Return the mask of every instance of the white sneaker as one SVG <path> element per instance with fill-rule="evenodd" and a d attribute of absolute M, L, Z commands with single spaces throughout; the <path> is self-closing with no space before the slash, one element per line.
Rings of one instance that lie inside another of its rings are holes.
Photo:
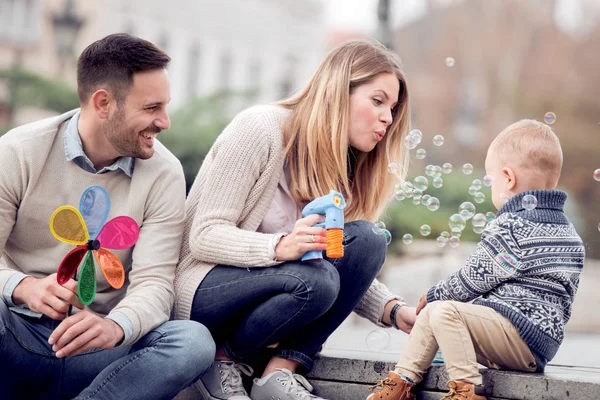
<path fill-rule="evenodd" d="M 303 376 L 291 372 L 290 370 L 278 368 L 276 372 L 270 374 L 260 379 L 255 378 L 251 391 L 251 396 L 252 400 L 326 400 L 312 394 L 313 388 L 307 380 Z"/>
<path fill-rule="evenodd" d="M 251 400 L 243 386 L 241 372 L 250 377 L 254 371 L 250 366 L 240 363 L 236 363 L 232 361 L 223 361 L 215 360 L 209 370 L 199 379 L 194 383 L 194 387 L 202 394 L 204 399 L 209 400 Z"/>

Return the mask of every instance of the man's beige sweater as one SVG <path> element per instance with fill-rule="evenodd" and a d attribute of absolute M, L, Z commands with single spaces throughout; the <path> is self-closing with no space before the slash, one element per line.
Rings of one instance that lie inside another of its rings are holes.
<path fill-rule="evenodd" d="M 132 344 L 152 329 L 169 319 L 174 298 L 173 280 L 180 247 L 184 216 L 185 183 L 180 163 L 164 146 L 155 141 L 155 154 L 148 160 L 136 160 L 132 177 L 128 177 L 121 169 L 103 174 L 88 173 L 71 161 L 66 161 L 63 133 L 74 111 L 62 115 L 19 127 L 0 137 L 0 293 L 4 293 L 6 282 L 18 272 L 40 278 L 56 272 L 63 257 L 76 246 L 60 242 L 53 237 L 49 229 L 49 219 L 58 206 L 69 205 L 78 208 L 81 194 L 88 186 L 101 185 L 109 192 L 111 203 L 108 219 L 118 216 L 130 216 L 140 225 L 140 237 L 133 248 L 114 252 L 124 264 L 126 272 L 125 286 L 117 290 L 109 286 L 101 272 L 97 269 L 97 294 L 89 309 L 114 320 L 123 327 L 125 332 L 124 345 Z"/>
<path fill-rule="evenodd" d="M 269 244 L 275 235 L 256 232 L 274 199 L 278 183 L 284 170 L 284 157 L 282 125 L 290 112 L 278 106 L 257 106 L 244 111 L 234 118 L 218 138 L 203 163 L 186 200 L 186 219 L 179 265 L 176 272 L 175 283 L 176 300 L 174 310 L 175 318 L 190 319 L 192 304 L 196 290 L 208 272 L 217 264 L 245 267 L 271 267 L 280 263 L 273 260 L 269 251 Z M 399 297 L 391 295 L 385 286 L 375 280 L 354 311 L 383 327 L 381 320 L 384 302 Z"/>

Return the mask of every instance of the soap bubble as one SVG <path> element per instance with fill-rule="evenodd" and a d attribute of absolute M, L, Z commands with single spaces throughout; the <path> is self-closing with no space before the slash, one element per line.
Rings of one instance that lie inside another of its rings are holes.
<path fill-rule="evenodd" d="M 473 231 L 478 234 L 482 233 L 483 229 L 484 229 L 486 224 L 487 224 L 487 219 L 485 215 L 481 213 L 477 213 L 479 214 L 474 215 L 472 221 Z"/>
<path fill-rule="evenodd" d="M 464 218 L 459 214 L 453 214 L 449 219 L 449 226 L 451 230 L 452 233 L 461 232 L 465 227 L 466 223 Z"/>
<path fill-rule="evenodd" d="M 442 166 L 442 170 L 444 174 L 450 174 L 452 171 L 453 167 L 451 163 L 444 163 Z"/>
<path fill-rule="evenodd" d="M 475 213 L 476 209 L 474 205 L 470 202 L 463 202 L 459 207 L 459 214 L 464 218 L 467 220 L 471 218 Z"/>
<path fill-rule="evenodd" d="M 405 191 L 403 190 L 398 190 L 397 192 L 396 190 L 395 196 L 394 196 L 396 200 L 401 201 L 403 201 L 406 197 Z"/>
<path fill-rule="evenodd" d="M 419 176 L 414 179 L 414 187 L 422 191 L 426 190 L 428 187 L 428 179 L 424 176 Z"/>
<path fill-rule="evenodd" d="M 410 131 L 409 135 L 413 136 L 417 139 L 420 144 L 421 141 L 423 136 L 422 132 L 418 129 L 414 129 Z"/>
<path fill-rule="evenodd" d="M 424 159 L 426 156 L 426 150 L 421 148 L 416 151 L 416 158 L 419 159 Z"/>
<path fill-rule="evenodd" d="M 443 145 L 444 141 L 444 137 L 441 135 L 435 135 L 433 139 L 433 144 L 438 147 Z"/>
<path fill-rule="evenodd" d="M 412 235 L 407 233 L 408 234 L 403 235 L 402 240 L 404 244 L 411 244 L 413 241 L 413 237 Z"/>
<path fill-rule="evenodd" d="M 443 173 L 442 167 L 436 165 L 435 167 L 434 165 L 434 174 L 433 176 L 437 178 L 442 176 L 442 171 Z"/>
<path fill-rule="evenodd" d="M 420 227 L 420 234 L 423 236 L 427 236 L 431 233 L 431 229 L 429 225 L 425 224 Z"/>
<path fill-rule="evenodd" d="M 421 138 L 411 133 L 410 132 L 406 137 L 405 135 L 404 142 L 406 147 L 411 150 L 416 148 L 420 143 L 421 142 Z"/>
<path fill-rule="evenodd" d="M 600 181 L 600 169 L 596 169 L 593 174 L 593 176 L 596 181 Z"/>
<path fill-rule="evenodd" d="M 392 240 L 392 236 L 389 230 L 385 229 L 384 228 L 383 233 L 386 237 L 386 244 L 388 247 Z"/>
<path fill-rule="evenodd" d="M 460 238 L 457 236 L 452 236 L 449 240 L 449 245 L 454 248 L 458 247 L 460 243 Z"/>
<path fill-rule="evenodd" d="M 483 184 L 488 187 L 490 187 L 492 184 L 493 179 L 491 175 L 485 175 L 483 179 Z"/>
<path fill-rule="evenodd" d="M 388 165 L 388 172 L 392 173 L 393 174 L 397 174 L 398 172 L 399 165 L 395 162 L 390 162 Z"/>
<path fill-rule="evenodd" d="M 427 206 L 431 198 L 431 196 L 427 194 L 425 194 L 424 196 L 423 194 L 421 201 L 423 205 Z"/>
<path fill-rule="evenodd" d="M 477 193 L 477 189 L 473 186 L 470 186 L 469 189 L 469 194 L 473 196 Z"/>
<path fill-rule="evenodd" d="M 379 235 L 385 233 L 383 232 L 386 228 L 386 226 L 384 222 L 383 221 L 379 221 L 375 223 L 372 229 L 375 234 Z"/>
<path fill-rule="evenodd" d="M 367 348 L 371 351 L 382 351 L 388 348 L 391 342 L 391 338 L 390 334 L 386 331 L 381 329 L 376 329 L 367 334 L 365 341 Z"/>
<path fill-rule="evenodd" d="M 510 198 L 510 196 L 508 194 L 504 193 L 500 193 L 500 199 L 502 203 L 507 203 Z"/>
<path fill-rule="evenodd" d="M 474 196 L 474 201 L 477 203 L 483 203 L 485 200 L 485 194 L 481 192 L 477 192 Z"/>
<path fill-rule="evenodd" d="M 435 174 L 435 166 L 433 165 L 427 165 L 425 171 L 426 171 L 426 175 L 430 176 L 434 176 Z"/>
<path fill-rule="evenodd" d="M 464 174 L 468 175 L 472 174 L 473 170 L 473 168 L 472 164 L 468 163 L 467 163 L 463 165 L 463 169 L 462 170 Z"/>
<path fill-rule="evenodd" d="M 492 212 L 491 211 L 486 213 L 486 218 L 488 222 L 491 222 L 494 218 L 495 220 L 496 215 Z"/>
<path fill-rule="evenodd" d="M 555 113 L 551 112 L 547 112 L 544 117 L 544 121 L 549 125 L 553 124 L 556 120 L 556 116 Z"/>
<path fill-rule="evenodd" d="M 499 266 L 502 272 L 507 276 L 512 276 L 517 271 L 517 267 L 518 263 L 516 257 L 506 252 L 499 252 L 494 259 Z"/>
<path fill-rule="evenodd" d="M 476 179 L 472 181 L 472 185 L 475 189 L 479 191 L 482 187 L 482 181 L 480 179 Z"/>
<path fill-rule="evenodd" d="M 438 236 L 436 240 L 436 245 L 441 248 L 443 247 L 447 244 L 448 240 L 448 238 L 445 238 L 441 236 Z"/>
<path fill-rule="evenodd" d="M 443 231 L 440 233 L 440 237 L 442 237 L 446 239 L 449 239 L 451 237 L 450 233 L 446 231 Z"/>
<path fill-rule="evenodd" d="M 447 66 L 449 67 L 453 67 L 455 64 L 455 59 L 452 57 L 447 57 L 445 61 Z"/>
<path fill-rule="evenodd" d="M 440 206 L 440 202 L 438 198 L 435 197 L 431 197 L 428 202 L 427 207 L 430 211 L 434 211 L 438 210 Z"/>
<path fill-rule="evenodd" d="M 434 178 L 432 183 L 435 188 L 441 188 L 443 185 L 443 179 L 441 177 L 438 177 Z"/>
<path fill-rule="evenodd" d="M 537 198 L 533 195 L 527 194 L 529 195 L 525 195 L 522 199 L 522 207 L 527 210 L 531 210 L 535 209 L 538 203 Z"/>
<path fill-rule="evenodd" d="M 413 196 L 412 204 L 413 203 L 415 205 L 420 205 L 421 203 L 421 197 L 420 195 L 418 196 Z"/>

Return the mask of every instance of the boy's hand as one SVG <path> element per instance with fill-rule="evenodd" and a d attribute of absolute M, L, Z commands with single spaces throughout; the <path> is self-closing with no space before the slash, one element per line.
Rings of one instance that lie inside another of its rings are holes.
<path fill-rule="evenodd" d="M 427 299 L 427 295 L 425 294 L 420 299 L 416 311 L 417 316 L 423 308 L 428 304 Z"/>
<path fill-rule="evenodd" d="M 94 348 L 107 349 L 113 348 L 124 336 L 123 329 L 115 322 L 109 319 L 98 316 L 86 310 L 64 319 L 52 333 L 48 341 L 56 355 L 57 358 L 77 355 Z"/>

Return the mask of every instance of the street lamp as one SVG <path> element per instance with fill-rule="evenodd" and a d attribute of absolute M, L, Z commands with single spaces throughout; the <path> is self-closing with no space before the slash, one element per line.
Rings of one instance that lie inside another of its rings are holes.
<path fill-rule="evenodd" d="M 65 71 L 66 60 L 72 56 L 75 41 L 78 33 L 83 23 L 83 19 L 74 14 L 73 9 L 73 0 L 66 0 L 64 9 L 60 13 L 53 16 L 53 24 L 57 51 L 61 64 L 61 71 Z"/>

